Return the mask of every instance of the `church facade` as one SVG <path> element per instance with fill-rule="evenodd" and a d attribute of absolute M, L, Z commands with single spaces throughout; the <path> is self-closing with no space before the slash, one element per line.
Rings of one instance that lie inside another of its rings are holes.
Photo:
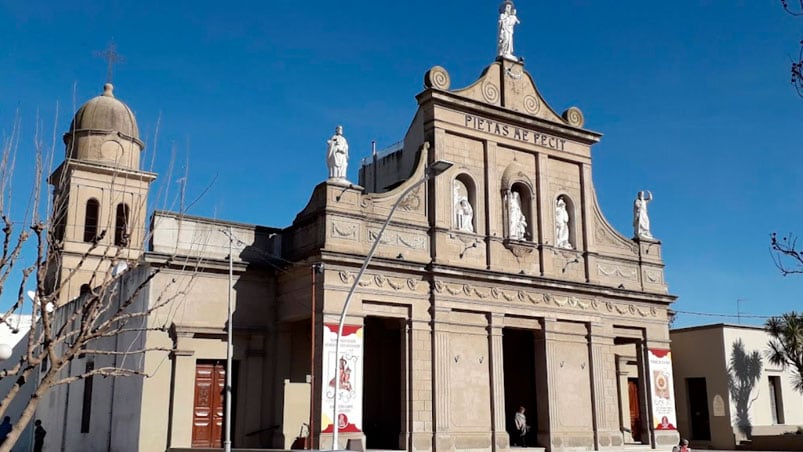
<path fill-rule="evenodd" d="M 96 380 L 94 386 L 71 385 L 51 393 L 37 415 L 49 427 L 49 438 L 61 438 L 67 450 L 173 450 L 221 446 L 228 328 L 234 332 L 232 413 L 234 447 L 289 448 L 301 436 L 309 447 L 332 448 L 337 424 L 338 447 L 427 451 L 504 450 L 516 445 L 550 450 L 619 450 L 628 443 L 666 449 L 677 443 L 667 312 L 675 297 L 667 293 L 660 242 L 651 236 L 646 208 L 650 192 L 638 192 L 632 238 L 617 232 L 602 215 L 592 182 L 592 147 L 602 138 L 585 127 L 582 112 L 574 106 L 560 114 L 548 106 L 522 62 L 512 54 L 512 28 L 517 22 L 511 3 L 500 10 L 500 54 L 469 87 L 453 88 L 445 68 L 434 67 L 425 74 L 425 89 L 416 96 L 419 105 L 401 146 L 374 157 L 361 168 L 358 185 L 345 180 L 348 147 L 341 128 L 329 142 L 329 178 L 316 187 L 291 225 L 282 229 L 156 211 L 145 228 L 145 198 L 155 175 L 139 170 L 138 152 L 142 149 L 132 114 L 127 123 L 113 122 L 130 109 L 113 97 L 87 103 L 112 112 L 93 116 L 91 124 L 69 131 L 67 159 L 50 181 L 74 194 L 65 213 L 63 269 L 84 252 L 98 217 L 116 232 L 98 261 L 129 260 L 138 270 L 127 273 L 123 281 L 134 288 L 156 271 L 136 300 L 145 308 L 169 299 L 171 301 L 147 320 L 152 329 L 108 346 L 171 349 L 127 362 L 150 376 L 139 378 Z M 73 299 L 92 276 L 72 277 L 64 299 Z M 89 124 L 88 107 L 82 107 L 73 124 Z M 230 326 L 226 313 L 230 293 L 235 308 Z M 338 324 L 348 303 L 341 336 Z"/>

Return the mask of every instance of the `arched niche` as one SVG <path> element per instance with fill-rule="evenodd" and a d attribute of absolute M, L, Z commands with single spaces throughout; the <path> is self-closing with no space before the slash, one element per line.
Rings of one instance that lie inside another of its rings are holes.
<path fill-rule="evenodd" d="M 476 200 L 476 185 L 471 177 L 465 173 L 461 173 L 454 178 L 453 185 L 453 198 L 452 203 L 453 209 L 453 228 L 460 231 L 473 233 L 477 231 L 476 214 L 477 203 Z"/>

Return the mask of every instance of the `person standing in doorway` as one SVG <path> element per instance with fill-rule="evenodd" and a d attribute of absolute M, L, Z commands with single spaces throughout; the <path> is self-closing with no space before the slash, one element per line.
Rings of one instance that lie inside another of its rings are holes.
<path fill-rule="evenodd" d="M 515 422 L 516 432 L 518 436 L 517 441 L 517 445 L 521 447 L 526 447 L 526 435 L 529 430 L 529 426 L 527 425 L 525 412 L 527 411 L 524 406 L 520 406 L 516 412 L 514 422 Z"/>
<path fill-rule="evenodd" d="M 47 432 L 42 426 L 42 421 L 37 419 L 35 422 L 34 439 L 34 452 L 42 452 L 43 449 L 44 439 Z"/>

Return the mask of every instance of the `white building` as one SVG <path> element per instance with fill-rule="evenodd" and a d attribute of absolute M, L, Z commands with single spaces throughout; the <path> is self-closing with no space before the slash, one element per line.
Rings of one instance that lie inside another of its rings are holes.
<path fill-rule="evenodd" d="M 789 442 L 798 436 L 803 441 L 803 435 L 779 436 L 784 433 L 796 431 L 803 422 L 803 395 L 795 391 L 792 383 L 794 376 L 790 369 L 784 370 L 770 363 L 766 356 L 770 337 L 762 328 L 742 325 L 715 324 L 670 330 L 675 393 L 679 433 L 691 441 L 693 448 L 732 449 L 744 441 L 751 441 L 755 449 L 769 441 Z M 790 449 L 779 443 L 771 446 L 771 450 L 803 450 L 799 447 Z"/>

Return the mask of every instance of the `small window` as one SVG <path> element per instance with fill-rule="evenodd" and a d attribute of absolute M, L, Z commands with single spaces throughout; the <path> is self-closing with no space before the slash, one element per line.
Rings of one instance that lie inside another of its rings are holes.
<path fill-rule="evenodd" d="M 83 241 L 86 242 L 93 242 L 97 239 L 98 232 L 99 210 L 100 204 L 95 198 L 87 200 L 85 212 L 84 232 Z"/>
<path fill-rule="evenodd" d="M 129 212 L 129 208 L 126 204 L 122 203 L 117 205 L 115 227 L 115 238 L 114 245 L 123 247 L 128 246 L 129 238 L 128 228 Z"/>
<path fill-rule="evenodd" d="M 53 223 L 55 227 L 53 231 L 53 239 L 57 242 L 63 242 L 66 228 L 67 216 L 67 199 L 54 195 L 54 203 L 56 204 L 53 209 L 54 212 L 53 217 Z"/>
<path fill-rule="evenodd" d="M 84 378 L 84 383 L 83 402 L 81 420 L 81 433 L 89 433 L 90 429 L 91 412 L 92 404 L 93 380 L 93 376 L 88 376 Z M 85 372 L 87 373 L 92 372 L 95 368 L 93 361 L 90 360 L 86 362 Z"/>
<path fill-rule="evenodd" d="M 781 391 L 781 384 L 779 376 L 768 376 L 769 384 L 769 393 L 771 413 L 773 424 L 785 424 L 783 409 L 783 401 Z"/>

